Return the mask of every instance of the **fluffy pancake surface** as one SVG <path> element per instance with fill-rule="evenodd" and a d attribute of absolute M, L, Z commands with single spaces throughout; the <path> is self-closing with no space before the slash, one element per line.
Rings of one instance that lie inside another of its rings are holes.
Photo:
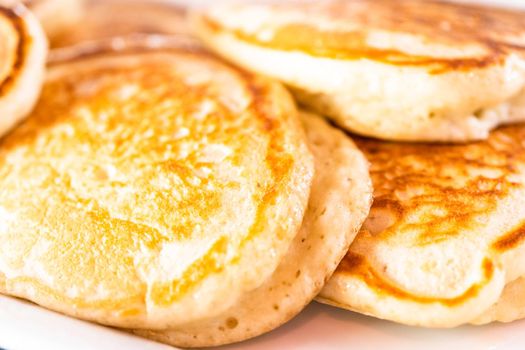
<path fill-rule="evenodd" d="M 280 85 L 232 68 L 203 53 L 177 49 L 141 50 L 128 53 L 94 54 L 52 65 L 41 98 L 32 116 L 0 143 L 0 292 L 28 299 L 61 312 L 107 324 L 124 327 L 161 328 L 213 316 L 228 308 L 245 293 L 258 287 L 276 268 L 298 231 L 306 208 L 313 170 L 313 162 L 292 100 Z"/>
<path fill-rule="evenodd" d="M 320 301 L 379 317 L 407 324 L 434 327 L 450 327 L 473 321 L 498 301 L 506 284 L 525 275 L 525 236 L 522 231 L 525 220 L 525 127 L 512 125 L 492 132 L 488 140 L 467 145 L 447 146 L 420 144 L 398 144 L 362 139 L 357 140 L 358 146 L 370 160 L 375 200 L 368 218 L 339 268 L 320 294 Z"/>
<path fill-rule="evenodd" d="M 346 129 L 362 134 L 386 139 L 403 140 L 462 141 L 486 138 L 490 129 L 499 124 L 523 120 L 525 105 L 525 17 L 522 12 L 437 2 L 374 0 L 330 0 L 321 2 L 288 1 L 277 4 L 236 4 L 220 5 L 195 16 L 195 26 L 201 38 L 214 50 L 238 64 L 281 80 L 293 88 L 301 102 L 329 116 Z"/>
<path fill-rule="evenodd" d="M 318 117 L 304 113 L 303 120 L 306 130 L 310 149 L 314 155 L 316 169 L 309 204 L 300 230 L 283 261 L 271 276 L 258 288 L 244 296 L 238 303 L 215 318 L 160 332 L 136 331 L 138 334 L 174 345 L 189 347 L 217 345 L 239 341 L 272 330 L 298 313 L 319 291 L 328 277 L 332 274 L 368 214 L 371 202 L 371 183 L 368 171 L 368 164 L 362 154 L 346 135 L 330 126 Z"/>
<path fill-rule="evenodd" d="M 0 4 L 0 138 L 11 128 L 30 112 L 37 98 L 41 88 L 47 51 L 47 43 L 41 27 L 35 17 L 23 5 L 4 5 Z"/>

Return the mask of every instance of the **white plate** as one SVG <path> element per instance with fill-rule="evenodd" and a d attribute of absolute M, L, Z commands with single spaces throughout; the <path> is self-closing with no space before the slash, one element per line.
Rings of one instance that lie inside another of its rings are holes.
<path fill-rule="evenodd" d="M 479 327 L 469 326 L 446 330 L 430 330 L 403 326 L 315 303 L 313 303 L 293 320 L 275 331 L 249 341 L 221 348 L 221 350 L 265 350 L 269 349 L 304 350 L 312 350 L 316 349 L 331 350 L 351 348 L 363 350 L 370 349 L 409 350 L 459 349 L 472 350 L 520 350 L 525 348 L 525 320 L 508 324 L 495 324 Z M 93 350 L 165 350 L 173 348 L 152 342 L 115 330 L 70 318 L 19 300 L 0 296 L 0 346 L 8 350 Z"/>

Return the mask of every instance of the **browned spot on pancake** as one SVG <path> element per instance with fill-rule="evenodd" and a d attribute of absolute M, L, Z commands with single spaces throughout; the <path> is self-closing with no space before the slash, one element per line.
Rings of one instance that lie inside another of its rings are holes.
<path fill-rule="evenodd" d="M 463 303 L 470 299 L 475 298 L 483 287 L 491 280 L 494 273 L 494 268 L 493 264 L 489 259 L 485 258 L 482 263 L 483 279 L 472 285 L 462 294 L 456 297 L 447 299 L 441 298 L 423 297 L 412 294 L 394 285 L 390 282 L 386 280 L 370 266 L 365 257 L 350 252 L 343 260 L 339 268 L 339 272 L 345 274 L 349 274 L 353 277 L 361 278 L 367 285 L 378 294 L 387 295 L 395 298 L 423 304 L 438 303 L 448 306 L 455 306 Z"/>
<path fill-rule="evenodd" d="M 28 33 L 24 22 L 23 17 L 27 11 L 25 7 L 18 5 L 9 8 L 0 6 L 0 15 L 6 18 L 12 25 L 17 35 L 17 46 L 15 55 L 16 55 L 9 73 L 0 83 L 0 96 L 7 94 L 14 84 L 25 64 L 27 54 L 32 44 L 31 38 Z"/>
<path fill-rule="evenodd" d="M 205 19 L 207 26 L 213 31 L 228 31 L 241 40 L 272 49 L 303 52 L 313 56 L 348 60 L 367 59 L 394 65 L 426 67 L 432 73 L 441 73 L 452 70 L 469 70 L 502 63 L 507 52 L 512 50 L 525 51 L 525 39 L 517 43 L 507 36 L 516 37 L 525 35 L 525 13 L 517 11 L 510 11 L 479 6 L 450 4 L 442 2 L 426 2 L 423 6 L 420 1 L 400 1 L 380 0 L 342 1 L 301 4 L 300 10 L 313 17 L 332 18 L 356 25 L 359 29 L 345 30 L 322 30 L 309 23 L 291 23 L 280 26 L 274 31 L 272 37 L 261 39 L 259 35 L 239 30 L 229 30 L 209 18 Z M 367 42 L 368 35 L 374 30 L 403 34 L 415 35 L 424 41 L 447 45 L 477 45 L 484 51 L 471 57 L 438 57 L 410 54 L 397 49 L 385 49 L 371 46 Z M 293 4 L 280 4 L 272 6 L 275 11 L 295 9 Z"/>
<path fill-rule="evenodd" d="M 492 244 L 492 248 L 498 251 L 507 251 L 516 248 L 517 245 L 522 243 L 525 239 L 525 224 L 522 224 L 504 236 L 500 238 Z"/>
<path fill-rule="evenodd" d="M 226 320 L 226 325 L 229 329 L 233 329 L 237 327 L 239 322 L 238 321 L 236 318 L 232 317 L 231 317 Z"/>
<path fill-rule="evenodd" d="M 508 195 L 509 191 L 522 186 L 511 178 L 520 172 L 519 167 L 525 163 L 525 147 L 522 141 L 525 137 L 525 128 L 519 125 L 501 128 L 491 133 L 487 141 L 458 145 L 393 143 L 355 137 L 358 147 L 365 153 L 371 164 L 371 175 L 374 186 L 374 201 L 371 212 L 376 216 L 364 223 L 364 229 L 373 234 L 379 239 L 396 239 L 405 241 L 412 245 L 425 245 L 435 243 L 457 235 L 463 230 L 474 229 L 482 224 L 475 218 L 487 215 L 495 210 L 500 199 Z M 379 216 L 390 216 L 388 220 Z"/>
<path fill-rule="evenodd" d="M 130 317 L 137 316 L 140 314 L 142 310 L 134 308 L 129 308 L 131 309 L 125 309 L 119 312 L 119 314 L 123 317 Z"/>

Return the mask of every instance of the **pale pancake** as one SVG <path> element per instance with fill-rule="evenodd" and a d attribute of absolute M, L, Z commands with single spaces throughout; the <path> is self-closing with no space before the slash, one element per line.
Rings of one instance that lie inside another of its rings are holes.
<path fill-rule="evenodd" d="M 270 331 L 293 317 L 307 305 L 315 296 L 335 269 L 347 250 L 367 215 L 371 204 L 371 183 L 368 171 L 368 163 L 349 138 L 314 115 L 302 114 L 311 150 L 314 154 L 316 171 L 308 208 L 300 231 L 282 262 L 272 276 L 265 281 L 263 285 L 244 296 L 238 303 L 215 318 L 162 332 L 136 331 L 136 333 L 169 344 L 186 347 L 213 346 L 240 341 Z"/>
<path fill-rule="evenodd" d="M 31 10 L 41 22 L 50 41 L 52 47 L 56 37 L 60 36 L 65 32 L 72 30 L 80 26 L 79 21 L 81 19 L 84 8 L 84 4 L 86 0 L 22 0 L 21 2 L 31 9 Z M 19 0 L 11 0 L 15 2 Z"/>
<path fill-rule="evenodd" d="M 161 329 L 218 315 L 265 281 L 278 266 L 299 230 L 306 207 L 313 174 L 313 162 L 293 101 L 281 85 L 233 68 L 200 51 L 174 48 L 149 49 L 145 46 L 117 52 L 91 52 L 50 66 L 40 101 L 31 116 L 0 142 L 0 292 L 21 297 L 66 314 L 114 326 Z"/>
<path fill-rule="evenodd" d="M 327 284 L 319 296 L 320 301 L 374 316 L 407 324 L 431 327 L 450 327 L 472 321 L 487 310 L 500 299 L 505 285 L 525 274 L 525 136 L 525 125 L 502 128 L 492 132 L 487 141 L 463 145 L 398 144 L 357 138 L 356 143 L 370 161 L 375 200 L 370 215 L 332 279 Z"/>
<path fill-rule="evenodd" d="M 47 41 L 38 20 L 21 4 L 5 5 L 0 1 L 0 138 L 31 111 L 40 92 L 43 79 L 47 50 Z"/>
<path fill-rule="evenodd" d="M 525 277 L 521 277 L 514 281 L 507 284 L 498 302 L 473 321 L 474 324 L 485 324 L 496 321 L 503 322 L 511 322 L 520 319 L 525 318 Z"/>
<path fill-rule="evenodd" d="M 490 130 L 500 124 L 525 120 L 525 12 L 433 1 L 355 0 L 329 0 L 325 1 L 289 1 L 266 3 L 243 3 L 218 5 L 195 15 L 195 28 L 200 37 L 216 52 L 239 65 L 278 79 L 289 85 L 302 103 L 330 117 L 343 128 L 363 135 L 392 140 L 437 141 L 464 141 L 487 138 Z"/>
<path fill-rule="evenodd" d="M 91 0 L 86 3 L 82 16 L 79 20 L 82 24 L 58 34 L 53 41 L 53 47 L 60 47 L 68 46 L 82 42 L 104 39 L 115 37 L 142 34 L 189 35 L 189 29 L 186 20 L 186 10 L 182 7 L 171 4 L 159 2 L 146 2 L 139 0 Z"/>

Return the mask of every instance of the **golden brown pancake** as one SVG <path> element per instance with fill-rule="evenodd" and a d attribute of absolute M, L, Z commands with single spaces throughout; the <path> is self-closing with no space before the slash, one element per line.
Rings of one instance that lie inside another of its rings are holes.
<path fill-rule="evenodd" d="M 505 285 L 525 275 L 525 201 L 525 126 L 518 125 L 501 128 L 492 132 L 488 140 L 465 145 L 398 144 L 359 138 L 356 142 L 370 161 L 375 200 L 367 220 L 338 269 L 319 296 L 320 301 L 377 317 L 407 324 L 429 327 L 450 327 L 473 321 L 492 307 L 500 299 Z"/>
<path fill-rule="evenodd" d="M 47 51 L 47 42 L 42 30 L 36 18 L 31 14 L 27 8 L 20 4 L 8 5 L 0 5 L 0 138 L 30 112 L 37 98 L 41 88 Z"/>
<path fill-rule="evenodd" d="M 393 140 L 416 141 L 465 141 L 487 138 L 490 130 L 501 124 L 525 120 L 525 13 L 488 7 L 433 1 L 401 0 L 329 0 L 325 1 L 297 1 L 244 3 L 217 5 L 196 14 L 194 23 L 197 32 L 210 48 L 239 65 L 278 79 L 289 85 L 303 104 L 328 116 L 345 129 L 368 136 Z"/>
<path fill-rule="evenodd" d="M 84 4 L 87 0 L 24 0 L 20 1 L 27 6 L 37 17 L 43 26 L 52 46 L 54 46 L 54 41 L 56 37 L 62 35 L 62 33 L 73 30 L 77 27 L 82 16 Z M 18 1 L 16 0 L 6 0 L 9 1 Z"/>
<path fill-rule="evenodd" d="M 133 331 L 137 334 L 176 346 L 193 347 L 212 346 L 240 341 L 269 331 L 295 316 L 320 290 L 346 252 L 348 246 L 354 238 L 367 215 L 371 204 L 371 183 L 368 171 L 368 164 L 362 154 L 348 137 L 316 116 L 302 112 L 303 123 L 306 129 L 309 146 L 315 158 L 315 174 L 309 204 L 300 230 L 283 261 L 271 276 L 258 288 L 247 294 L 234 306 L 214 318 L 162 331 Z"/>
<path fill-rule="evenodd" d="M 30 300 L 45 307 L 73 316 L 114 326 L 160 329 L 213 317 L 228 309 L 247 293 L 259 287 L 275 271 L 298 233 L 306 207 L 313 174 L 313 161 L 294 105 L 288 93 L 279 84 L 231 67 L 200 51 L 174 47 L 150 48 L 146 44 L 119 51 L 82 53 L 64 62 L 55 62 L 50 66 L 39 103 L 28 119 L 0 142 L 0 292 Z"/>
<path fill-rule="evenodd" d="M 82 24 L 59 34 L 53 41 L 53 47 L 61 47 L 73 45 L 81 42 L 104 39 L 108 39 L 114 37 L 141 34 L 190 35 L 185 16 L 186 9 L 173 4 L 158 2 L 146 2 L 138 0 L 92 0 L 86 3 L 82 16 L 79 20 Z"/>

